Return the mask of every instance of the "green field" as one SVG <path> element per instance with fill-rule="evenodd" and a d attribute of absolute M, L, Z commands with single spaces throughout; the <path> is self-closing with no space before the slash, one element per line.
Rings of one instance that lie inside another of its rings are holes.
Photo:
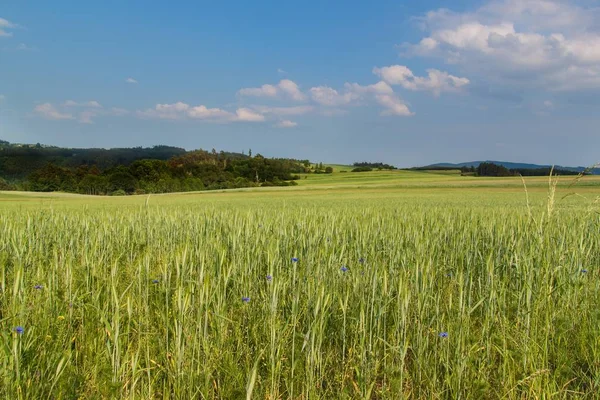
<path fill-rule="evenodd" d="M 453 173 L 399 171 L 355 173 L 337 172 L 303 177 L 297 186 L 143 196 L 109 197 L 0 191 L 0 396 L 12 399 L 130 398 L 135 399 L 289 399 L 460 399 L 598 398 L 600 387 L 600 177 L 584 177 L 574 185 L 573 177 L 560 178 L 554 193 L 547 178 L 526 178 L 526 191 L 520 178 L 475 178 Z"/>

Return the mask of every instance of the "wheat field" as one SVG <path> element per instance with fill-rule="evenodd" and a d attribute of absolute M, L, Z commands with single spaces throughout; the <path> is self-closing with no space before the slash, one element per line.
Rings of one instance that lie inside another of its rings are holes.
<path fill-rule="evenodd" d="M 381 188 L 342 190 L 279 190 L 98 199 L 79 196 L 1 194 L 0 201 L 0 396 L 13 399 L 194 399 L 462 399 L 597 398 L 600 388 L 600 225 L 597 185 L 588 186 L 581 196 L 564 197 L 567 188 L 553 192 L 534 185 L 526 195 L 519 181 L 511 188 Z"/>

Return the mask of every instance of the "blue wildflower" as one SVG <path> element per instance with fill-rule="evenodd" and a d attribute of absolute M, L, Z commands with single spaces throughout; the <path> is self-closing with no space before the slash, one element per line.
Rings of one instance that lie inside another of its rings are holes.
<path fill-rule="evenodd" d="M 18 326 L 14 329 L 16 333 L 20 335 L 24 333 L 24 328 L 22 326 Z"/>
<path fill-rule="evenodd" d="M 364 264 L 365 260 L 362 256 L 359 260 L 359 263 Z"/>
<path fill-rule="evenodd" d="M 267 281 L 272 281 L 272 276 L 271 275 L 267 275 L 266 278 Z"/>
<path fill-rule="evenodd" d="M 347 272 L 348 270 L 349 269 L 345 266 L 343 266 L 339 269 L 343 272 Z"/>
<path fill-rule="evenodd" d="M 158 284 L 159 282 L 159 280 L 157 279 L 153 279 L 152 282 L 154 284 Z"/>
<path fill-rule="evenodd" d="M 442 338 L 447 338 L 448 336 L 448 332 L 442 332 L 437 335 Z"/>
<path fill-rule="evenodd" d="M 581 273 L 586 273 L 589 271 L 587 269 L 583 269 L 582 268 Z"/>
<path fill-rule="evenodd" d="M 292 260 L 291 261 L 295 263 L 298 262 L 298 258 L 294 257 L 290 259 Z"/>
<path fill-rule="evenodd" d="M 242 301 L 246 303 L 250 302 L 250 298 L 248 297 L 242 297 Z"/>
<path fill-rule="evenodd" d="M 34 289 L 39 290 L 43 289 L 43 286 L 38 284 L 39 285 L 35 285 L 34 288 Z"/>

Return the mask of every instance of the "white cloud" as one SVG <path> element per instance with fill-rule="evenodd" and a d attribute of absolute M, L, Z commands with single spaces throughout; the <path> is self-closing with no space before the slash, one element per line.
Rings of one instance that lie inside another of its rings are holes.
<path fill-rule="evenodd" d="M 98 102 L 94 100 L 89 101 L 85 102 L 79 102 L 79 103 L 72 100 L 66 100 L 63 105 L 66 107 L 83 107 L 98 108 L 102 108 L 102 105 Z"/>
<path fill-rule="evenodd" d="M 400 85 L 406 89 L 416 91 L 429 91 L 438 96 L 443 92 L 456 92 L 471 82 L 466 78 L 460 78 L 436 69 L 427 69 L 428 77 L 422 77 L 415 76 L 410 69 L 405 66 L 399 65 L 388 66 L 390 67 L 376 68 L 372 71 L 386 82 L 393 85 Z"/>
<path fill-rule="evenodd" d="M 223 110 L 219 108 L 208 108 L 203 105 L 192 107 L 185 105 L 186 111 L 187 116 L 194 119 L 207 120 L 226 120 L 231 119 L 232 115 L 230 112 Z M 182 104 L 177 102 L 178 106 Z"/>
<path fill-rule="evenodd" d="M 347 91 L 343 93 L 340 93 L 336 90 L 330 87 L 326 86 L 312 87 L 309 92 L 313 101 L 321 105 L 328 106 L 340 106 L 349 104 L 358 98 L 357 94 L 352 92 Z"/>
<path fill-rule="evenodd" d="M 311 105 L 296 106 L 286 107 L 274 107 L 255 105 L 257 106 L 252 106 L 253 109 L 262 114 L 271 114 L 279 116 L 283 116 L 302 115 L 313 112 L 315 109 L 315 107 Z"/>
<path fill-rule="evenodd" d="M 344 86 L 344 92 L 341 93 L 334 89 L 326 86 L 315 87 L 310 89 L 311 96 L 314 101 L 324 106 L 337 108 L 330 110 L 325 110 L 322 114 L 331 116 L 345 113 L 346 112 L 338 107 L 361 104 L 365 101 L 369 100 L 374 101 L 386 109 L 381 115 L 411 116 L 414 115 L 409 109 L 407 105 L 395 94 L 391 86 L 383 80 L 374 84 L 364 86 L 357 83 L 346 83 Z"/>
<path fill-rule="evenodd" d="M 391 94 L 379 94 L 375 96 L 377 102 L 381 105 L 387 109 L 381 113 L 384 115 L 409 116 L 414 116 L 414 113 L 410 111 L 407 105 L 399 98 L 395 95 Z"/>
<path fill-rule="evenodd" d="M 281 120 L 283 121 L 279 121 L 275 126 L 281 128 L 292 128 L 297 126 L 297 123 L 289 120 Z"/>
<path fill-rule="evenodd" d="M 247 108 L 238 108 L 234 113 L 218 108 L 209 108 L 203 105 L 195 106 L 191 106 L 182 102 L 170 104 L 157 104 L 155 108 L 137 112 L 137 115 L 143 118 L 152 118 L 176 120 L 193 119 L 211 122 L 260 122 L 265 120 L 264 115 Z"/>
<path fill-rule="evenodd" d="M 287 74 L 287 71 L 284 70 L 280 68 L 278 68 L 277 71 L 279 74 Z"/>
<path fill-rule="evenodd" d="M 430 12 L 420 19 L 422 27 L 429 33 L 416 45 L 404 44 L 409 54 L 444 58 L 447 63 L 458 64 L 466 70 L 479 74 L 482 78 L 497 84 L 536 87 L 551 90 L 600 89 L 600 7 L 584 7 L 582 2 L 571 2 L 556 0 L 493 0 L 473 12 L 456 13 L 443 9 Z"/>
<path fill-rule="evenodd" d="M 265 120 L 265 116 L 247 108 L 240 108 L 236 110 L 236 116 L 235 120 L 238 121 L 257 122 L 261 122 Z"/>
<path fill-rule="evenodd" d="M 288 79 L 283 79 L 276 85 L 266 84 L 256 88 L 244 88 L 239 90 L 238 94 L 243 96 L 264 97 L 269 97 L 273 98 L 280 97 L 289 98 L 296 101 L 306 101 L 306 95 L 301 91 L 296 83 Z"/>
<path fill-rule="evenodd" d="M 71 99 L 57 105 L 50 103 L 44 103 L 39 105 L 34 108 L 34 112 L 45 119 L 56 120 L 76 120 L 81 123 L 90 124 L 94 123 L 93 119 L 97 117 L 112 116 L 120 117 L 130 114 L 128 110 L 121 108 L 113 107 L 109 109 L 104 109 L 101 104 L 93 100 L 85 102 L 76 102 Z"/>
<path fill-rule="evenodd" d="M 51 103 L 44 103 L 35 107 L 34 111 L 44 118 L 52 120 L 71 120 L 76 118 L 70 113 L 65 113 L 61 112 L 54 107 Z"/>
<path fill-rule="evenodd" d="M 7 29 L 17 28 L 17 25 L 3 18 L 0 18 L 0 37 L 9 37 L 13 36 L 12 32 L 8 32 Z"/>
<path fill-rule="evenodd" d="M 129 77 L 124 81 L 127 83 L 132 84 L 136 84 L 139 82 L 136 79 Z"/>
<path fill-rule="evenodd" d="M 243 96 L 266 97 L 276 97 L 279 92 L 277 87 L 269 84 L 265 84 L 258 88 L 245 88 L 241 89 L 238 93 Z"/>
<path fill-rule="evenodd" d="M 345 87 L 348 92 L 358 94 L 393 94 L 394 92 L 391 86 L 387 82 L 381 81 L 375 84 L 364 86 L 362 86 L 356 83 L 346 83 Z"/>
<path fill-rule="evenodd" d="M 306 97 L 300 90 L 296 83 L 288 79 L 280 80 L 279 86 L 280 90 L 284 92 L 287 96 L 291 97 L 294 101 L 305 101 Z"/>

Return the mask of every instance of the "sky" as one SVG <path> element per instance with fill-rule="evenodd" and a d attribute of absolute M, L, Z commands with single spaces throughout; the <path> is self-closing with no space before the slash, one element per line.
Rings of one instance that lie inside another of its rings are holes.
<path fill-rule="evenodd" d="M 370 2 L 342 1 L 193 1 L 161 2 L 108 0 L 101 2 L 3 0 L 0 6 L 0 139 L 18 143 L 39 143 L 69 147 L 129 147 L 161 145 L 258 153 L 268 157 L 289 157 L 327 163 L 384 162 L 403 167 L 442 162 L 494 160 L 589 167 L 600 160 L 600 2 L 588 0 L 387 1 Z"/>

